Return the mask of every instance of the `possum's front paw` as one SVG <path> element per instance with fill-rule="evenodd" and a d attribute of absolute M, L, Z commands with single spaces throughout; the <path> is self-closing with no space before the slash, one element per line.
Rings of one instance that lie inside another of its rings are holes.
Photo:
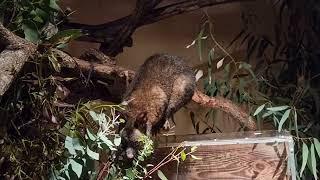
<path fill-rule="evenodd" d="M 163 126 L 163 128 L 165 131 L 169 131 L 175 127 L 175 125 L 170 123 L 169 119 L 167 119 Z"/>

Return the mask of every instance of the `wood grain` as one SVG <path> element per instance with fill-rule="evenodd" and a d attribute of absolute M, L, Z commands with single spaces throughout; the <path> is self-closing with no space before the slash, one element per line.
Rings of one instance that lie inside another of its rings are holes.
<path fill-rule="evenodd" d="M 282 180 L 291 179 L 290 171 L 288 171 L 287 163 L 288 157 L 288 142 L 274 142 L 274 138 L 270 138 L 270 142 L 266 142 L 266 139 L 263 139 L 263 143 L 244 143 L 240 144 L 241 142 L 233 144 L 207 145 L 199 145 L 197 151 L 192 154 L 203 159 L 199 160 L 195 160 L 188 157 L 186 161 L 180 163 L 177 169 L 176 161 L 170 163 L 160 168 L 169 180 L 175 179 L 184 180 L 206 180 L 210 179 L 219 180 L 250 180 L 254 179 L 259 180 L 270 180 L 277 179 Z M 163 147 L 156 150 L 154 157 L 152 160 L 152 164 L 156 164 L 162 160 L 171 150 L 173 148 L 167 147 Z M 156 174 L 153 178 L 157 179 Z"/>

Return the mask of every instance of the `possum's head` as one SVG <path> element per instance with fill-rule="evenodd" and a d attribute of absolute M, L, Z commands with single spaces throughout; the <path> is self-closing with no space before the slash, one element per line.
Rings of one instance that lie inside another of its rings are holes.
<path fill-rule="evenodd" d="M 125 151 L 125 153 L 128 159 L 131 159 L 135 157 L 136 153 L 140 146 L 139 139 L 144 135 L 138 129 L 134 128 L 125 128 L 121 131 L 121 135 L 123 140 L 123 144 Z"/>

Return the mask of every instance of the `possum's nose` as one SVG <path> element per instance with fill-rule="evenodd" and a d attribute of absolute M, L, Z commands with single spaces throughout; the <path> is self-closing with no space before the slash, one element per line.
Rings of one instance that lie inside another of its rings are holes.
<path fill-rule="evenodd" d="M 133 159 L 135 154 L 135 150 L 131 147 L 128 147 L 126 150 L 126 155 L 128 159 Z"/>

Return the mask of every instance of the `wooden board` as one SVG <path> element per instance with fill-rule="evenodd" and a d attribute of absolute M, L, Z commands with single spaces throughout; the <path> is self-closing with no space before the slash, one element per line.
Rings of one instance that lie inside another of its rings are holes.
<path fill-rule="evenodd" d="M 198 146 L 197 151 L 192 154 L 203 159 L 199 160 L 188 158 L 177 166 L 177 162 L 174 161 L 160 168 L 169 180 L 179 179 L 180 180 L 206 180 L 210 179 L 221 180 L 250 180 L 254 179 L 265 180 L 278 179 L 282 180 L 291 179 L 295 179 L 295 173 L 292 137 L 286 133 L 279 133 L 272 131 L 266 132 L 250 132 L 226 134 L 195 135 L 187 136 L 172 136 L 162 137 L 158 140 L 160 144 L 153 157 L 152 164 L 157 164 L 168 154 L 172 151 L 172 148 L 176 147 L 182 143 L 187 147 Z M 152 177 L 157 179 L 157 175 Z"/>

